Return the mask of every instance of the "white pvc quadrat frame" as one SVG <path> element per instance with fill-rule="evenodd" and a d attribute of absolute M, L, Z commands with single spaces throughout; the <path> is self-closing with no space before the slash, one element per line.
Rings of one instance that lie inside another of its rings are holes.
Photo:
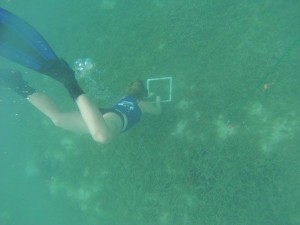
<path fill-rule="evenodd" d="M 150 87 L 150 83 L 153 81 L 165 80 L 169 80 L 169 95 L 167 99 L 161 99 L 161 102 L 171 102 L 172 100 L 172 81 L 173 81 L 172 77 L 163 77 L 161 78 L 155 78 L 147 79 L 147 89 L 149 92 L 149 93 L 151 92 Z"/>

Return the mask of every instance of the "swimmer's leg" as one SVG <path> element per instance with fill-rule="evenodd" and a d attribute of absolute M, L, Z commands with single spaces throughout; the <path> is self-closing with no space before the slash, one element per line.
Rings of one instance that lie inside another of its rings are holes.
<path fill-rule="evenodd" d="M 76 103 L 81 113 L 83 120 L 88 128 L 91 135 L 98 142 L 104 143 L 117 133 L 118 128 L 111 122 L 106 121 L 103 116 L 95 106 L 84 93 L 76 81 L 74 71 L 62 60 L 57 58 L 44 38 L 32 27 L 28 24 L 26 22 L 0 7 L 0 55 L 24 66 L 49 76 L 54 79 L 60 82 L 65 86 Z M 39 100 L 35 101 L 34 94 L 33 96 L 34 91 L 31 91 L 32 103 L 43 112 L 47 115 L 49 111 L 45 110 L 40 104 Z M 56 115 L 51 113 L 49 115 L 51 116 Z M 28 97 L 29 93 L 25 96 Z"/>
<path fill-rule="evenodd" d="M 109 141 L 113 137 L 119 134 L 119 129 L 115 127 L 114 123 L 110 120 L 106 120 L 100 112 L 89 99 L 85 94 L 79 96 L 76 102 L 78 107 L 80 111 L 71 112 L 65 113 L 61 112 L 56 105 L 52 102 L 50 98 L 45 95 L 41 93 L 34 93 L 27 98 L 32 105 L 33 105 L 45 115 L 52 120 L 53 123 L 57 126 L 70 131 L 90 134 L 95 141 L 102 143 Z"/>
<path fill-rule="evenodd" d="M 53 123 L 57 126 L 71 131 L 83 133 L 88 133 L 88 129 L 84 122 L 79 111 L 75 112 L 65 113 L 60 111 L 56 105 L 52 102 L 50 98 L 45 95 L 41 93 L 36 92 L 34 88 L 30 87 L 24 79 L 23 81 L 22 75 L 19 71 L 10 69 L 0 69 L 0 87 L 8 88 L 14 90 L 18 94 L 24 98 L 25 98 L 34 106 L 40 111 L 52 120 Z"/>
<path fill-rule="evenodd" d="M 47 96 L 41 93 L 35 93 L 27 97 L 29 102 L 45 115 L 58 127 L 71 131 L 81 133 L 89 133 L 89 131 L 79 111 L 69 112 L 61 112 L 55 103 Z"/>
<path fill-rule="evenodd" d="M 91 101 L 86 94 L 81 94 L 83 95 L 78 96 L 76 100 L 75 101 L 79 109 L 83 119 L 85 123 L 88 128 L 90 134 L 95 141 L 101 143 L 105 143 L 109 141 L 114 137 L 118 135 L 121 129 L 116 126 L 113 122 L 109 120 L 105 120 L 105 119 L 99 110 Z"/>

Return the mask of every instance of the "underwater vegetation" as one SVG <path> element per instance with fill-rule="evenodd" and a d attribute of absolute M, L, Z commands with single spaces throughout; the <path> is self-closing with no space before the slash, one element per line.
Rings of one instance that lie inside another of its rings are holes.
<path fill-rule="evenodd" d="M 90 58 L 94 62 L 92 71 L 81 76 L 79 81 L 88 94 L 101 106 L 108 106 L 123 95 L 124 88 L 130 80 L 166 76 L 173 76 L 173 89 L 172 102 L 163 104 L 163 114 L 158 117 L 144 116 L 141 122 L 133 130 L 118 137 L 116 141 L 107 145 L 100 145 L 92 141 L 90 137 L 70 133 L 56 128 L 45 118 L 7 90 L 1 90 L 0 113 L 10 120 L 1 122 L 5 127 L 5 134 L 9 137 L 18 130 L 18 140 L 28 147 L 26 163 L 22 163 L 25 178 L 36 177 L 46 184 L 48 194 L 53 198 L 65 198 L 68 203 L 78 208 L 86 220 L 86 224 L 156 225 L 241 225 L 296 225 L 300 223 L 299 210 L 300 206 L 299 153 L 299 109 L 300 33 L 298 28 L 300 19 L 300 3 L 283 0 L 254 2 L 179 0 L 124 1 L 110 0 L 84 2 L 80 1 L 48 1 L 36 6 L 37 11 L 33 12 L 29 9 L 36 1 L 25 3 L 12 0 L 5 3 L 7 7 L 14 10 L 38 26 L 58 52 L 70 63 L 82 58 Z M 37 86 L 41 86 L 65 109 L 75 109 L 62 87 L 41 76 L 35 76 L 34 81 Z M 14 212 L 0 207 L 0 223 L 11 225 L 15 216 Z M 47 14 L 46 6 L 57 8 L 55 17 Z M 16 148 L 12 143 L 0 148 L 7 150 Z M 9 106 L 13 113 L 6 111 Z M 40 18 L 40 14 L 45 14 L 45 18 Z"/>

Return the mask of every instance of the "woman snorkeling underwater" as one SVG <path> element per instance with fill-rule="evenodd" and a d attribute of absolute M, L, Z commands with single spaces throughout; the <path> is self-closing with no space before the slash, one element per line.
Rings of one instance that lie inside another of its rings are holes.
<path fill-rule="evenodd" d="M 10 88 L 26 99 L 44 114 L 51 119 L 56 126 L 72 131 L 89 133 L 96 142 L 105 143 L 111 140 L 119 134 L 129 129 L 140 120 L 142 113 L 159 114 L 161 113 L 160 97 L 157 96 L 155 103 L 150 103 L 144 100 L 148 95 L 148 92 L 142 81 L 138 80 L 131 83 L 128 88 L 127 95 L 120 100 L 110 109 L 98 109 L 81 89 L 75 78 L 75 73 L 64 60 L 58 58 L 46 41 L 36 30 L 24 21 L 2 8 L 0 8 L 0 55 L 24 66 L 46 75 L 56 80 L 64 85 L 74 100 L 78 107 L 79 111 L 65 113 L 61 112 L 48 96 L 38 92 L 23 80 L 21 72 L 11 69 L 6 69 L 0 70 L 0 86 Z"/>

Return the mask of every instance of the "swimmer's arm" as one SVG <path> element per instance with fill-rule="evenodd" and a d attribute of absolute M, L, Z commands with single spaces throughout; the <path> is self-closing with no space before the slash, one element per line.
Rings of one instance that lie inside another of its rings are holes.
<path fill-rule="evenodd" d="M 161 114 L 162 110 L 161 104 L 161 100 L 159 96 L 156 96 L 156 100 L 155 103 L 152 103 L 144 101 L 140 101 L 139 104 L 139 105 L 141 109 L 144 113 L 148 113 L 150 114 L 157 115 Z"/>

